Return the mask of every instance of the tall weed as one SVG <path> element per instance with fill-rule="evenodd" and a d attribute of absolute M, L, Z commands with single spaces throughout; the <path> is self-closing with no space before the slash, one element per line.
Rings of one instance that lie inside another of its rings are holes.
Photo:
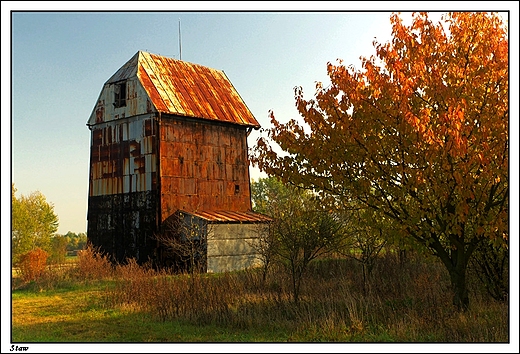
<path fill-rule="evenodd" d="M 452 305 L 449 278 L 442 266 L 429 258 L 411 257 L 404 263 L 391 254 L 382 255 L 377 261 L 368 284 L 363 278 L 359 262 L 347 259 L 325 259 L 312 262 L 302 284 L 300 301 L 296 303 L 292 300 L 290 278 L 281 268 L 273 267 L 265 278 L 261 269 L 249 269 L 244 271 L 215 274 L 174 274 L 166 270 L 157 270 L 148 265 L 139 265 L 133 258 L 123 264 L 111 265 L 109 259 L 89 248 L 79 255 L 76 265 L 67 269 L 53 268 L 56 281 L 110 279 L 114 285 L 106 289 L 103 302 L 107 308 L 117 307 L 128 311 L 147 313 L 161 321 L 185 321 L 198 325 L 210 324 L 232 329 L 279 328 L 291 341 L 364 342 L 507 342 L 509 338 L 508 305 L 494 300 L 484 291 L 476 286 L 469 311 L 460 314 Z M 41 285 L 52 286 L 52 277 L 46 275 L 40 278 Z M 42 283 L 47 277 L 49 284 Z"/>

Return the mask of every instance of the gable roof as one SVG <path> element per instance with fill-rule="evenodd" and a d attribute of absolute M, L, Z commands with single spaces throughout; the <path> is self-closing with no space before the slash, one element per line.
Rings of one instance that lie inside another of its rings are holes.
<path fill-rule="evenodd" d="M 181 116 L 231 123 L 259 128 L 260 125 L 223 71 L 199 65 L 142 51 L 138 52 L 105 83 L 104 89 L 120 81 L 136 77 L 142 89 L 148 97 L 152 111 Z M 89 124 L 95 123 L 96 111 L 99 111 L 100 99 L 89 120 Z"/>

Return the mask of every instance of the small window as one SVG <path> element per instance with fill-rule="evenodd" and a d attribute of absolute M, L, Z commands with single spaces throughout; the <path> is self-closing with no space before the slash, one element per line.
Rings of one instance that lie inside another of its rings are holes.
<path fill-rule="evenodd" d="M 126 82 L 119 82 L 121 83 L 116 83 L 114 86 L 114 106 L 117 108 L 126 106 Z"/>
<path fill-rule="evenodd" d="M 240 186 L 237 184 L 235 184 L 235 194 L 238 194 L 240 191 Z"/>

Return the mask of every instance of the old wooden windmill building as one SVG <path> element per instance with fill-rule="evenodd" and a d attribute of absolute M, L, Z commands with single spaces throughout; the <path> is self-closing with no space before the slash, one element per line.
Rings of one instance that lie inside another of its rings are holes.
<path fill-rule="evenodd" d="M 267 217 L 251 212 L 249 165 L 247 151 L 247 137 L 250 131 L 261 127 L 223 71 L 145 52 L 139 51 L 105 83 L 87 125 L 91 131 L 91 143 L 87 233 L 90 242 L 120 261 L 130 257 L 142 262 L 149 260 L 160 263 L 165 261 L 165 251 L 154 237 L 171 219 L 184 220 L 188 217 L 191 223 L 212 225 L 213 238 L 206 238 L 202 248 L 203 266 L 206 271 L 218 271 L 244 268 L 254 263 L 255 253 L 250 241 L 255 238 L 255 226 L 268 221 Z"/>

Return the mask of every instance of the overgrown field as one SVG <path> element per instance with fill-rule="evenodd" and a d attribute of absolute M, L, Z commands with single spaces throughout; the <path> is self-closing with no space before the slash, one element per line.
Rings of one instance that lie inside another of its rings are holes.
<path fill-rule="evenodd" d="M 220 274 L 191 274 L 176 275 L 142 266 L 130 261 L 126 265 L 110 266 L 106 259 L 91 251 L 85 253 L 74 266 L 49 268 L 36 282 L 24 283 L 17 277 L 12 278 L 12 343 L 70 342 L 348 342 L 423 343 L 427 342 L 504 343 L 509 342 L 509 317 L 508 304 L 495 301 L 482 290 L 476 280 L 470 281 L 471 305 L 467 312 L 457 312 L 453 306 L 449 280 L 442 266 L 432 259 L 410 255 L 404 262 L 389 254 L 380 257 L 368 280 L 364 280 L 359 262 L 347 259 L 325 259 L 313 261 L 303 279 L 300 300 L 296 304 L 291 296 L 290 279 L 282 269 L 272 269 L 264 280 L 260 269 Z"/>

